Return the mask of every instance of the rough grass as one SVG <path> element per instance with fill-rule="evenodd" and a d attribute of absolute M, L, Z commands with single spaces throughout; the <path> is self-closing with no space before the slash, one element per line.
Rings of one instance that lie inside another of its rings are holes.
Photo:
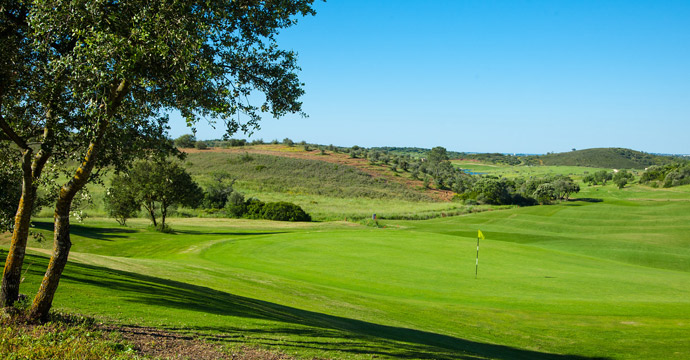
<path fill-rule="evenodd" d="M 321 161 L 257 154 L 209 153 L 189 153 L 187 159 L 188 171 L 201 179 L 216 171 L 224 171 L 237 179 L 236 186 L 241 191 L 262 193 L 269 192 L 299 195 L 313 195 L 343 198 L 393 199 L 413 201 L 430 200 L 428 196 L 408 188 L 402 184 L 390 181 L 383 177 L 374 177 L 355 168 Z"/>
<path fill-rule="evenodd" d="M 127 343 L 122 341 L 121 337 L 114 333 L 107 333 L 96 330 L 92 327 L 81 324 L 76 325 L 51 322 L 43 325 L 34 326 L 10 323 L 3 321 L 4 324 L 0 326 L 0 355 L 5 360 L 24 359 L 46 360 L 59 359 L 71 360 L 108 359 L 114 360 L 135 359 L 144 359 L 135 353 L 134 349 Z"/>

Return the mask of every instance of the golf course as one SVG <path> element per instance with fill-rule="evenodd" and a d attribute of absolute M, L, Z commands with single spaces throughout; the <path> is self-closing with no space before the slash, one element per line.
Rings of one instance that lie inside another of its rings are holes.
<path fill-rule="evenodd" d="M 371 359 L 511 360 L 690 360 L 690 1 L 537 1 L 117 0 L 1 0 L 0 5 L 0 345 L 0 360 L 278 360 Z"/>
<path fill-rule="evenodd" d="M 102 323 L 159 328 L 204 339 L 231 351 L 244 347 L 264 349 L 297 358 L 371 359 L 375 358 L 438 359 L 688 359 L 690 350 L 690 185 L 659 189 L 634 183 L 619 189 L 613 184 L 594 186 L 581 184 L 581 191 L 565 201 L 535 206 L 469 206 L 451 202 L 400 198 L 370 199 L 355 196 L 280 192 L 278 187 L 267 189 L 251 188 L 240 176 L 234 187 L 263 199 L 292 200 L 317 216 L 315 222 L 290 222 L 212 217 L 171 217 L 168 222 L 173 232 L 156 232 L 145 217 L 129 219 L 125 227 L 106 217 L 94 204 L 93 215 L 71 226 L 72 251 L 54 302 L 54 310 L 93 318 Z M 50 255 L 51 241 L 29 241 L 22 292 L 31 298 L 38 288 Z M 573 174 L 576 179 L 592 169 L 580 167 L 527 167 L 473 163 L 476 169 L 508 176 L 528 172 Z M 376 213 L 393 214 L 414 214 L 415 208 L 435 214 L 426 220 L 367 220 L 345 221 L 344 217 Z M 209 170 L 199 166 L 202 157 L 235 156 L 234 154 L 191 154 L 187 161 L 188 170 L 201 180 Z M 33 231 L 52 237 L 52 220 L 44 211 L 33 221 Z M 6 257 L 8 240 L 3 240 L 0 258 Z M 452 209 L 465 209 L 456 216 L 445 216 Z M 353 211 L 343 210 L 349 204 L 358 204 Z M 206 159 L 207 163 L 233 163 Z M 265 161 L 257 154 L 253 161 Z"/>

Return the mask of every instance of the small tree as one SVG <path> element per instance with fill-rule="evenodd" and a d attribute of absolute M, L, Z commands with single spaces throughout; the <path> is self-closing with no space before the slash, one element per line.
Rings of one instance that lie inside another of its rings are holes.
<path fill-rule="evenodd" d="M 158 229 L 165 229 L 165 221 L 170 207 L 180 205 L 192 207 L 196 207 L 203 196 L 201 189 L 192 179 L 190 175 L 178 163 L 168 160 L 158 160 L 154 161 L 139 161 L 134 164 L 130 173 L 131 181 L 131 190 L 135 197 L 137 202 L 142 205 L 147 212 L 154 226 Z M 159 225 L 156 219 L 157 213 L 160 213 L 161 220 Z"/>
<path fill-rule="evenodd" d="M 541 204 L 548 204 L 552 200 L 556 198 L 556 190 L 552 183 L 543 183 L 538 186 L 536 190 L 533 194 L 533 197 Z"/>
<path fill-rule="evenodd" d="M 202 205 L 204 208 L 211 209 L 223 209 L 226 205 L 233 191 L 233 185 L 235 181 L 228 173 L 222 172 L 218 172 L 211 174 L 213 180 L 206 187 L 204 195 L 204 199 Z"/>
<path fill-rule="evenodd" d="M 620 190 L 621 189 L 627 184 L 634 179 L 634 175 L 626 170 L 620 170 L 614 175 L 613 176 L 613 181 L 617 186 Z"/>
<path fill-rule="evenodd" d="M 430 150 L 427 154 L 427 159 L 428 157 L 429 162 L 434 163 L 440 163 L 440 162 L 449 160 L 448 153 L 447 155 L 447 150 L 443 147 L 438 146 L 440 147 L 435 147 Z"/>
<path fill-rule="evenodd" d="M 131 177 L 127 174 L 120 174 L 112 178 L 111 186 L 106 192 L 104 199 L 105 207 L 111 217 L 115 218 L 118 223 L 123 226 L 126 226 L 126 220 L 130 218 L 136 217 L 137 213 L 140 209 L 141 205 L 137 201 L 131 181 Z"/>
<path fill-rule="evenodd" d="M 194 148 L 197 141 L 195 136 L 191 134 L 185 134 L 175 139 L 174 143 L 176 147 L 183 148 Z"/>

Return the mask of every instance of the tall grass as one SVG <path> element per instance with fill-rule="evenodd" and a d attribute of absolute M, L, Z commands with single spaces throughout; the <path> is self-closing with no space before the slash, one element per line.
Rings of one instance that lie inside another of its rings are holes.
<path fill-rule="evenodd" d="M 188 171 L 202 181 L 211 173 L 220 171 L 228 173 L 237 180 L 236 187 L 246 192 L 261 193 L 282 193 L 294 195 L 314 195 L 341 198 L 397 199 L 411 201 L 431 201 L 431 198 L 402 184 L 392 182 L 380 177 L 374 177 L 355 168 L 316 160 L 308 160 L 257 154 L 207 153 L 191 153 L 187 159 Z"/>

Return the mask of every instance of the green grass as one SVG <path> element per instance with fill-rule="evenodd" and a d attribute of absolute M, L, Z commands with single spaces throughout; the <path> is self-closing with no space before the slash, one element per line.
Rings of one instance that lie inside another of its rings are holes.
<path fill-rule="evenodd" d="M 684 359 L 690 357 L 687 341 L 690 323 L 690 186 L 661 190 L 635 186 L 619 190 L 612 186 L 584 187 L 579 200 L 550 206 L 517 208 L 423 221 L 381 221 L 387 228 L 371 228 L 341 222 L 301 223 L 215 219 L 170 219 L 175 235 L 148 232 L 146 220 L 134 220 L 130 228 L 118 227 L 114 221 L 91 219 L 84 225 L 73 225 L 73 253 L 54 304 L 57 308 L 126 323 L 137 323 L 200 332 L 225 339 L 230 344 L 247 343 L 305 357 L 369 358 L 374 354 L 383 358 L 546 359 L 610 358 L 615 359 Z M 33 244 L 23 292 L 36 291 L 46 260 L 44 254 L 51 244 Z M 487 236 L 481 245 L 478 280 L 474 278 L 477 228 Z M 49 232 L 50 222 L 38 223 L 39 231 Z"/>

